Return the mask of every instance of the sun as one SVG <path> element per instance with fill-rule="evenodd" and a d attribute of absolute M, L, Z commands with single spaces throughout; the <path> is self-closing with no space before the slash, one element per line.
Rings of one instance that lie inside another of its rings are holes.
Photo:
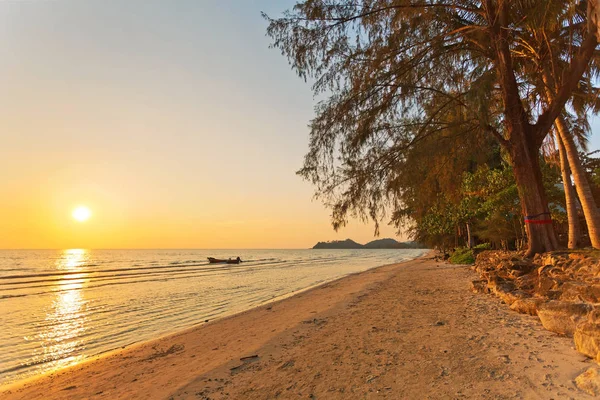
<path fill-rule="evenodd" d="M 76 220 L 80 222 L 84 222 L 88 220 L 91 216 L 91 212 L 90 209 L 85 206 L 78 206 L 78 207 L 74 209 L 72 213 L 72 217 Z"/>

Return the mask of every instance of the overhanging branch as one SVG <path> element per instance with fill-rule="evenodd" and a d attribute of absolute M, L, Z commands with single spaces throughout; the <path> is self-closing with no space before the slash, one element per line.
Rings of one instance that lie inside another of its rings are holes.
<path fill-rule="evenodd" d="M 539 142 L 544 138 L 556 119 L 560 114 L 587 68 L 590 61 L 595 52 L 598 43 L 595 35 L 590 32 L 584 41 L 578 54 L 569 67 L 563 75 L 562 85 L 547 110 L 542 113 L 533 127 L 536 140 Z"/>

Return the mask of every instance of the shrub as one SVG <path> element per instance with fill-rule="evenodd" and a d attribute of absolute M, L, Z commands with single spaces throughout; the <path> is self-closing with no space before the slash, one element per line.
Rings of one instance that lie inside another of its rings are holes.
<path fill-rule="evenodd" d="M 452 254 L 449 259 L 450 263 L 455 264 L 473 264 L 475 261 L 474 255 L 472 249 L 466 248 L 457 248 Z"/>
<path fill-rule="evenodd" d="M 491 248 L 492 248 L 490 243 L 482 243 L 473 247 L 473 249 L 478 250 L 491 250 Z"/>

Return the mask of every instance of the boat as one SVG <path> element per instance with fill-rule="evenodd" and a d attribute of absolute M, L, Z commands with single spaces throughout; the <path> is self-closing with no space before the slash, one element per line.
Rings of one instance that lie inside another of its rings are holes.
<path fill-rule="evenodd" d="M 209 264 L 210 263 L 219 263 L 234 264 L 238 264 L 243 261 L 241 259 L 238 255 L 238 257 L 234 259 L 231 258 L 227 259 L 219 259 L 211 257 L 208 257 Z"/>

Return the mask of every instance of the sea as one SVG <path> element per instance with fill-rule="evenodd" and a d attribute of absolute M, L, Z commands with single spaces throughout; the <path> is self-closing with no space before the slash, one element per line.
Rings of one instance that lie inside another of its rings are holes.
<path fill-rule="evenodd" d="M 424 254 L 427 250 L 416 249 L 304 250 L 99 250 L 70 249 L 66 250 L 0 250 L 0 385 L 46 373 L 80 362 L 90 357 L 138 342 L 144 341 L 256 307 L 291 295 L 331 280 L 379 266 L 409 260 Z M 239 264 L 208 264 L 207 257 L 226 258 L 239 256 L 244 261 Z"/>

